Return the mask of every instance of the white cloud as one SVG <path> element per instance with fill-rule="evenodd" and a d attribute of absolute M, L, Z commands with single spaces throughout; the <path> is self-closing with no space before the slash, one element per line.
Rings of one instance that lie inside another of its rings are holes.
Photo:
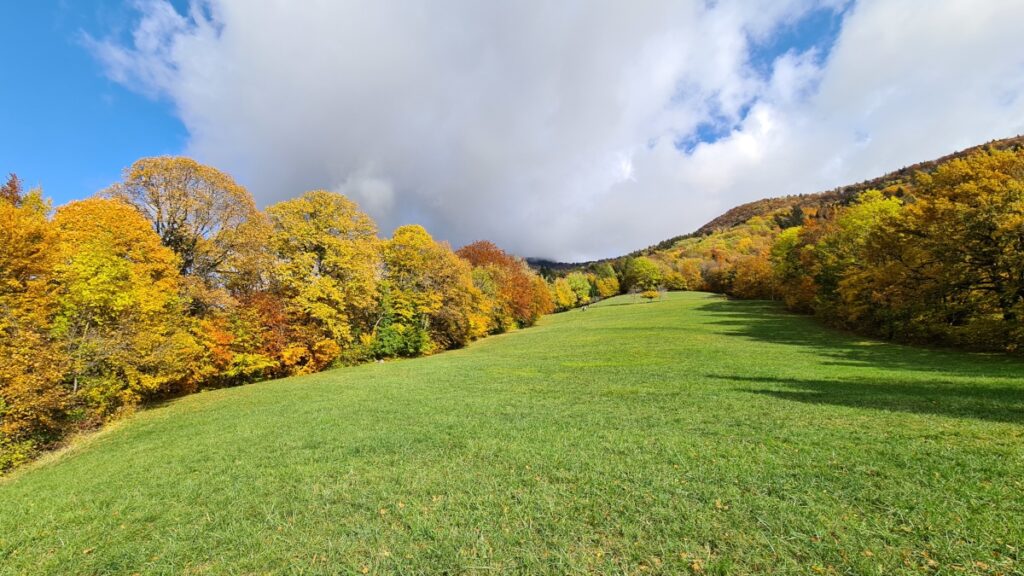
<path fill-rule="evenodd" d="M 767 79 L 751 63 L 751 50 L 822 3 L 798 0 L 786 2 L 601 2 L 578 0 L 494 3 L 468 0 L 281 3 L 215 0 L 193 5 L 188 15 L 179 15 L 163 0 L 139 3 L 141 18 L 130 41 L 99 40 L 92 45 L 113 79 L 140 91 L 170 98 L 190 132 L 189 154 L 237 175 L 264 205 L 318 187 L 348 193 L 378 220 L 384 233 L 402 223 L 417 222 L 456 245 L 485 237 L 521 254 L 574 260 L 620 254 L 693 229 L 736 203 L 773 195 L 810 192 L 858 180 L 992 138 L 1015 134 L 1024 128 L 1024 53 L 1016 50 L 1024 3 L 888 0 L 862 2 L 848 10 L 832 54 L 790 51 L 777 58 Z M 693 138 L 700 124 L 709 122 L 728 133 L 722 138 L 681 153 L 673 143 Z"/>

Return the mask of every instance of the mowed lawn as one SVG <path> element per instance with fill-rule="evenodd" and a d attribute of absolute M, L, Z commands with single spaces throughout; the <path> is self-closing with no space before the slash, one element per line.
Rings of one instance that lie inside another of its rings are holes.
<path fill-rule="evenodd" d="M 622 296 L 590 308 L 547 317 L 537 327 L 484 340 L 462 350 L 422 359 L 375 364 L 195 395 L 150 409 L 0 483 L 0 574 L 501 574 L 918 574 L 1021 574 L 1024 565 L 1024 363 L 1006 357 L 882 344 L 828 329 L 769 303 L 732 301 L 702 293 L 679 293 L 649 305 Z"/>

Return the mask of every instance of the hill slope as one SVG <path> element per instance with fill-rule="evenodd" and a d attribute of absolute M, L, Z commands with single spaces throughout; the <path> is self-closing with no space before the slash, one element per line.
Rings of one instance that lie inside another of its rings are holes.
<path fill-rule="evenodd" d="M 765 216 L 771 213 L 796 206 L 812 208 L 833 203 L 845 204 L 863 192 L 874 189 L 881 190 L 891 186 L 898 186 L 910 182 L 918 172 L 930 172 L 940 165 L 951 160 L 964 157 L 987 148 L 1004 149 L 1015 149 L 1024 147 L 1024 136 L 1015 136 L 964 149 L 933 160 L 917 163 L 875 178 L 827 191 L 810 194 L 804 194 L 759 200 L 737 206 L 712 220 L 695 231 L 691 236 L 701 236 L 728 229 L 743 223 L 755 216 Z M 674 241 L 684 237 L 678 237 Z"/>
<path fill-rule="evenodd" d="M 483 341 L 463 350 L 417 360 L 370 365 L 195 395 L 146 411 L 54 460 L 17 473 L 0 487 L 0 574 L 85 573 L 577 573 L 807 573 L 809 567 L 827 571 L 898 574 L 944 567 L 969 573 L 1019 571 L 1024 515 L 1024 366 L 1017 360 L 878 344 L 829 330 L 766 303 L 729 301 L 702 293 L 677 293 L 660 303 L 632 304 L 628 297 L 613 298 L 589 309 L 547 317 L 535 328 Z"/>
<path fill-rule="evenodd" d="M 761 199 L 735 206 L 703 225 L 695 231 L 670 238 L 649 247 L 637 250 L 626 255 L 634 257 L 651 254 L 672 248 L 681 241 L 725 231 L 745 223 L 755 217 L 766 217 L 778 212 L 788 210 L 796 206 L 812 210 L 825 206 L 848 203 L 859 194 L 868 190 L 898 186 L 910 182 L 918 172 L 930 172 L 940 165 L 951 160 L 964 157 L 987 148 L 1004 149 L 1024 149 L 1024 134 L 963 149 L 933 160 L 920 162 L 868 180 L 816 193 L 804 193 Z M 527 258 L 528 263 L 537 270 L 565 271 L 583 268 L 592 264 L 617 260 L 612 258 L 580 263 L 568 263 L 536 258 Z"/>

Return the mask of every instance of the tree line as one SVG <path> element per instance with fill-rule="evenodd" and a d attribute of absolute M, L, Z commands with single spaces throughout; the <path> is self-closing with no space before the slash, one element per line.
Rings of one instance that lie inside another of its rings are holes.
<path fill-rule="evenodd" d="M 227 174 L 184 157 L 142 158 L 126 170 L 123 180 L 94 197 L 53 209 L 39 190 L 25 191 L 16 176 L 0 187 L 0 359 L 0 472 L 24 461 L 78 429 L 92 427 L 155 399 L 384 358 L 418 356 L 461 346 L 479 337 L 533 325 L 542 314 L 584 305 L 625 292 L 655 297 L 661 290 L 703 290 L 740 298 L 782 300 L 790 310 L 813 314 L 832 325 L 892 340 L 941 344 L 981 350 L 1024 352 L 1024 149 L 979 149 L 952 157 L 909 179 L 889 182 L 880 190 L 866 189 L 840 201 L 800 202 L 754 215 L 742 223 L 704 235 L 684 237 L 666 248 L 541 276 L 516 257 L 483 240 L 454 251 L 418 225 L 402 226 L 382 240 L 372 219 L 343 195 L 318 189 L 258 211 L 250 194 Z"/>
<path fill-rule="evenodd" d="M 221 171 L 180 156 L 141 159 L 126 170 L 122 181 L 91 198 L 53 209 L 40 190 L 26 191 L 14 175 L 0 189 L 0 359 L 0 471 L 10 468 L 59 443 L 69 432 L 98 425 L 151 401 L 206 389 L 317 371 L 330 366 L 397 357 L 414 357 L 460 346 L 487 335 L 529 326 L 555 308 L 548 284 L 520 260 L 484 240 L 455 251 L 417 225 L 401 226 L 388 239 L 379 238 L 375 222 L 344 195 L 318 189 L 259 211 L 247 190 Z"/>
<path fill-rule="evenodd" d="M 814 314 L 830 325 L 891 340 L 954 346 L 967 349 L 1024 352 L 1024 149 L 1017 145 L 1001 149 L 983 148 L 952 156 L 907 179 L 892 181 L 881 189 L 860 190 L 845 201 L 835 201 L 831 196 L 815 203 L 799 197 L 788 206 L 754 215 L 740 224 L 705 235 L 682 238 L 669 247 L 603 264 L 616 270 L 621 284 L 628 288 L 637 270 L 654 269 L 651 275 L 667 289 L 712 291 L 739 298 L 781 300 L 792 311 Z"/>

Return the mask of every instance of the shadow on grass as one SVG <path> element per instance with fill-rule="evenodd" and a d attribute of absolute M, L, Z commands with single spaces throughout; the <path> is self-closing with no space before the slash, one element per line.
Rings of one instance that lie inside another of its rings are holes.
<path fill-rule="evenodd" d="M 802 403 L 865 408 L 888 411 L 927 414 L 1010 423 L 1024 424 L 1024 387 L 974 385 L 969 383 L 945 381 L 903 382 L 888 380 L 827 380 L 710 376 L 710 378 L 733 382 L 765 385 L 759 388 L 741 388 L 742 391 Z"/>
<path fill-rule="evenodd" d="M 711 324 L 722 326 L 728 334 L 768 343 L 799 346 L 813 349 L 814 353 L 826 358 L 825 365 L 933 372 L 939 372 L 953 376 L 965 376 L 1018 379 L 1024 386 L 1024 359 L 1004 354 L 990 354 L 968 353 L 960 350 L 934 348 L 896 344 L 875 340 L 826 327 L 813 318 L 788 312 L 775 302 L 726 300 L 720 298 L 697 307 L 700 311 L 712 313 L 716 319 Z"/>

